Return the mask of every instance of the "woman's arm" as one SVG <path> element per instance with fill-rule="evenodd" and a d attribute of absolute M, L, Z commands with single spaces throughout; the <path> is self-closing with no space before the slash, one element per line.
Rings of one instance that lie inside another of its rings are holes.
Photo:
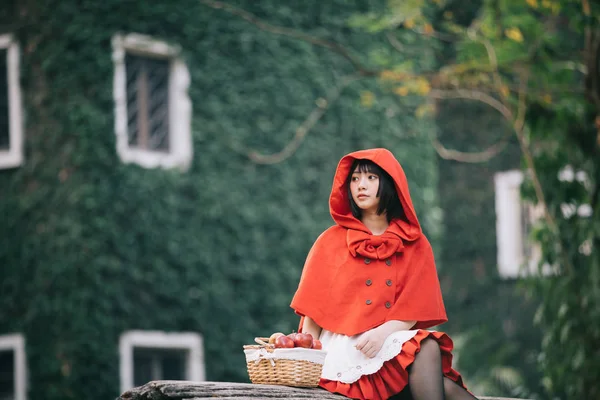
<path fill-rule="evenodd" d="M 314 339 L 318 339 L 322 330 L 322 328 L 317 324 L 309 317 L 304 315 L 304 319 L 302 327 L 302 332 L 305 333 L 310 333 L 313 337 Z"/>
<path fill-rule="evenodd" d="M 406 321 L 392 320 L 386 322 L 375 329 L 380 330 L 382 334 L 384 334 L 386 338 L 392 333 L 399 331 L 406 330 L 410 330 L 416 323 L 416 321 Z"/>

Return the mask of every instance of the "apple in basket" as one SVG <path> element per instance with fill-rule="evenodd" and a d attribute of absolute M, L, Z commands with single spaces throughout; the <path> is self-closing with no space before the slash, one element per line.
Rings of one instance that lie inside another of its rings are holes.
<path fill-rule="evenodd" d="M 286 336 L 293 340 L 295 340 L 295 338 L 297 334 L 296 332 L 293 332 L 289 334 Z"/>
<path fill-rule="evenodd" d="M 277 337 L 276 338 L 274 344 L 275 348 L 294 348 L 295 344 L 293 340 L 287 336 L 285 335 L 281 335 Z"/>
<path fill-rule="evenodd" d="M 320 340 L 316 339 L 313 338 L 312 345 L 312 349 L 321 350 L 322 348 L 322 344 Z"/>
<path fill-rule="evenodd" d="M 313 338 L 311 334 L 307 333 L 297 333 L 293 339 L 294 343 L 296 347 L 308 348 L 312 348 L 313 342 Z"/>
<path fill-rule="evenodd" d="M 284 336 L 284 334 L 280 332 L 275 332 L 277 333 L 273 333 L 269 338 L 268 343 L 271 344 L 275 344 L 276 339 L 280 336 Z"/>

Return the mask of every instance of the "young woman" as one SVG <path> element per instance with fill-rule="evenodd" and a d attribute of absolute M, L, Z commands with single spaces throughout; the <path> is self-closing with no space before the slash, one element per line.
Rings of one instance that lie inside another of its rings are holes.
<path fill-rule="evenodd" d="M 410 196 L 405 174 L 392 153 L 385 149 L 373 149 L 354 152 L 343 157 L 337 168 L 330 197 L 330 212 L 336 224 L 321 234 L 309 252 L 298 288 L 290 306 L 301 316 L 299 330 L 310 333 L 321 341 L 328 353 L 323 369 L 320 386 L 330 391 L 357 399 L 387 399 L 397 394 L 418 400 L 476 400 L 465 388 L 460 376 L 452 367 L 452 341 L 445 333 L 425 330 L 447 321 L 431 247 L 420 227 Z"/>

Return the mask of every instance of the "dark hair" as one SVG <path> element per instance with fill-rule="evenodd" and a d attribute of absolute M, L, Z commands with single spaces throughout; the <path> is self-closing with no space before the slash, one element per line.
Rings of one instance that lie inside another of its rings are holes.
<path fill-rule="evenodd" d="M 365 159 L 356 159 L 352 165 L 347 180 L 346 184 L 351 211 L 353 216 L 360 220 L 362 216 L 362 211 L 354 201 L 351 194 L 350 185 L 352 175 L 358 167 L 358 172 L 368 172 L 378 175 L 379 179 L 379 187 L 377 192 L 377 196 L 380 200 L 377 211 L 378 215 L 386 213 L 388 223 L 395 219 L 406 219 L 405 214 L 399 199 L 394 182 L 390 175 L 378 165 L 372 161 Z"/>

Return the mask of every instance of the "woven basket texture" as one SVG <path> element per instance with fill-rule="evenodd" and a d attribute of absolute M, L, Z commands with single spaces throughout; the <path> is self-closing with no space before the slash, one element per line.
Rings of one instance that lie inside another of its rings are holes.
<path fill-rule="evenodd" d="M 323 366 L 322 364 L 304 360 L 292 360 L 277 357 L 278 350 L 271 345 L 267 344 L 265 345 L 245 345 L 243 350 L 254 350 L 259 351 L 263 349 L 273 357 L 265 358 L 261 358 L 255 361 L 247 361 L 247 368 L 250 380 L 253 384 L 261 384 L 280 385 L 310 388 L 318 386 Z M 295 348 L 300 352 L 310 352 L 316 350 Z"/>

